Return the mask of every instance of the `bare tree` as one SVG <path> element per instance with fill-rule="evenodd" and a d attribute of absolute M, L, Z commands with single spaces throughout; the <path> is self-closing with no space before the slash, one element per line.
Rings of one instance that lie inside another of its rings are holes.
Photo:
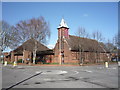
<path fill-rule="evenodd" d="M 11 45 L 11 40 L 12 40 L 14 36 L 12 32 L 12 27 L 5 21 L 0 21 L 0 55 L 4 54 L 3 55 L 5 54 L 1 53 L 8 47 Z M 4 61 L 3 60 L 3 62 L 4 62 Z"/>
<path fill-rule="evenodd" d="M 108 39 L 106 44 L 105 44 L 107 48 L 111 53 L 116 52 L 117 52 L 117 47 L 112 43 L 113 42 Z"/>
<path fill-rule="evenodd" d="M 35 65 L 36 53 L 38 47 L 37 47 L 37 41 L 38 41 L 45 44 L 47 43 L 45 42 L 49 39 L 50 35 L 49 23 L 46 22 L 44 18 L 45 17 L 40 16 L 42 17 L 37 18 L 33 18 L 28 20 L 21 21 L 17 24 L 15 25 L 15 29 L 17 32 L 17 36 L 16 34 L 17 41 L 16 39 L 17 43 L 14 44 L 17 46 L 18 46 L 27 40 L 32 38 L 36 40 L 37 40 L 35 43 L 34 49 L 33 52 L 33 62 Z"/>
<path fill-rule="evenodd" d="M 101 42 L 103 40 L 102 33 L 98 31 L 96 31 L 92 33 L 92 38 L 98 41 L 99 42 Z"/>
<path fill-rule="evenodd" d="M 117 46 L 115 47 L 120 48 L 120 33 L 116 34 L 115 35 L 113 38 L 113 42 L 114 46 Z"/>
<path fill-rule="evenodd" d="M 83 64 L 84 62 L 84 53 L 83 55 L 84 50 L 83 45 L 83 41 L 82 43 L 79 37 L 77 41 L 78 43 L 78 47 L 77 45 L 78 49 L 80 58 L 78 58 L 79 60 L 79 64 Z M 85 28 L 81 27 L 80 26 L 76 32 L 75 31 L 76 36 L 81 37 L 84 39 L 84 38 L 88 38 L 89 36 L 90 35 L 86 32 Z"/>
<path fill-rule="evenodd" d="M 11 36 L 10 39 L 9 43 L 11 43 L 9 45 L 10 49 L 14 49 L 20 45 L 21 43 L 21 39 L 18 37 L 21 35 L 17 29 L 16 30 L 15 26 L 12 26 L 11 29 L 11 33 L 8 34 Z"/>
<path fill-rule="evenodd" d="M 0 24 L 0 49 L 3 50 L 8 46 L 9 46 L 9 42 L 10 32 L 11 27 L 10 26 L 7 22 L 3 21 L 1 21 Z"/>
<path fill-rule="evenodd" d="M 78 37 L 88 38 L 89 36 L 90 35 L 86 32 L 85 28 L 81 27 L 79 27 L 75 33 Z"/>
<path fill-rule="evenodd" d="M 113 43 L 116 48 L 117 46 L 117 48 L 114 53 L 116 53 L 118 60 L 120 57 L 120 32 L 117 33 L 119 34 L 115 34 L 115 36 L 113 38 L 113 42 L 111 43 Z"/>
<path fill-rule="evenodd" d="M 2 57 L 3 45 L 3 41 L 4 43 L 3 37 L 2 24 L 2 20 L 0 23 L 0 60 L 2 60 L 1 55 Z"/>
<path fill-rule="evenodd" d="M 1 50 L 5 50 L 6 47 L 10 47 L 12 43 L 11 40 L 14 39 L 14 35 L 15 35 L 13 31 L 14 31 L 12 26 L 11 26 L 5 21 L 1 21 L 0 24 L 0 48 Z"/>
<path fill-rule="evenodd" d="M 99 49 L 99 47 L 103 48 L 104 49 L 101 45 L 100 43 L 103 39 L 102 34 L 100 31 L 96 31 L 92 33 L 92 38 L 96 40 L 97 40 L 97 43 L 98 41 L 96 48 L 97 46 L 97 50 L 95 50 L 96 52 L 95 56 L 96 58 L 96 64 L 98 62 L 100 57 L 99 58 L 99 53 L 100 53 L 98 49 Z"/>

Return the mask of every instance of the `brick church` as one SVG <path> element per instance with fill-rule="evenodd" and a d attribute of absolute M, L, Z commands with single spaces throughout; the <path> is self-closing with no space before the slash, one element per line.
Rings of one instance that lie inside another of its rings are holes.
<path fill-rule="evenodd" d="M 58 39 L 56 44 L 55 45 L 54 49 L 50 49 L 42 44 L 38 42 L 37 46 L 38 48 L 36 53 L 37 55 L 36 61 L 39 63 L 43 62 L 54 63 L 64 64 L 65 63 L 87 63 L 91 62 L 92 63 L 96 63 L 100 62 L 109 61 L 110 59 L 109 52 L 103 43 L 97 41 L 92 39 L 84 38 L 71 35 L 69 35 L 69 28 L 66 23 L 64 19 L 62 19 L 60 24 L 58 28 Z M 11 62 L 16 61 L 18 61 L 20 59 L 24 60 L 24 62 L 28 62 L 26 60 L 28 57 L 31 61 L 32 62 L 33 55 L 32 54 L 33 48 L 35 44 L 36 40 L 32 39 L 29 40 L 25 42 L 20 46 L 14 50 L 10 52 L 10 54 L 5 57 L 5 59 L 11 61 Z"/>

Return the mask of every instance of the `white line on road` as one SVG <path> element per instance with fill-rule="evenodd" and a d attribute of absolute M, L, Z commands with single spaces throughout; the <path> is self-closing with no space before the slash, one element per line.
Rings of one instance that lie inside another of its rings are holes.
<path fill-rule="evenodd" d="M 79 73 L 78 71 L 71 71 L 75 73 L 69 74 L 71 75 L 75 75 Z"/>
<path fill-rule="evenodd" d="M 47 81 L 61 81 L 70 80 L 68 79 L 56 79 L 46 78 L 42 80 Z"/>
<path fill-rule="evenodd" d="M 80 72 L 77 71 L 73 71 L 77 74 Z"/>
<path fill-rule="evenodd" d="M 45 70 L 41 72 L 44 72 L 41 74 L 64 74 L 69 73 L 67 71 L 57 70 L 51 70 L 49 71 Z M 39 73 L 41 71 L 37 71 L 34 73 Z"/>
<path fill-rule="evenodd" d="M 87 72 L 92 73 L 92 71 L 86 70 L 83 71 Z"/>

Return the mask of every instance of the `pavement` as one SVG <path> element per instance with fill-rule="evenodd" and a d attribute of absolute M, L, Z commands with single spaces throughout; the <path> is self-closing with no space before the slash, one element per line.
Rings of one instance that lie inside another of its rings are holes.
<path fill-rule="evenodd" d="M 118 88 L 118 76 L 120 76 L 120 75 L 118 72 L 118 66 L 117 64 L 116 64 L 109 65 L 109 68 L 107 68 L 103 65 L 85 66 L 31 66 L 19 65 L 15 67 L 11 66 L 12 65 L 4 66 L 2 68 L 2 88 L 9 88 L 7 89 L 14 88 Z"/>

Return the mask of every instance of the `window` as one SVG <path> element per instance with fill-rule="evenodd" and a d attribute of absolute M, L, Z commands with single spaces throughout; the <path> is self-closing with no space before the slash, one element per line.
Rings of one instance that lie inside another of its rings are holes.
<path fill-rule="evenodd" d="M 72 60 L 76 60 L 77 58 L 77 52 L 72 52 Z"/>

